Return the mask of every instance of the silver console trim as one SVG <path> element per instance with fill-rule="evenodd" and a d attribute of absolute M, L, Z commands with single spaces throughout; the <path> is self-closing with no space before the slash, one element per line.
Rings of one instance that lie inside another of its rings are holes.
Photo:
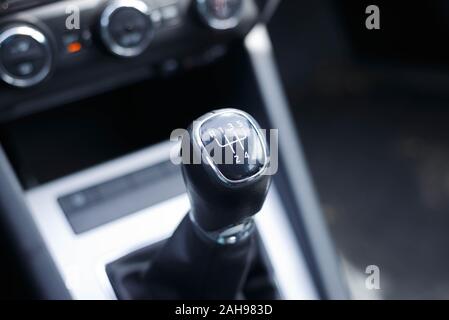
<path fill-rule="evenodd" d="M 78 235 L 74 233 L 57 202 L 59 196 L 120 176 L 169 159 L 174 142 L 166 142 L 54 181 L 28 191 L 25 195 L 26 202 L 53 259 L 73 299 L 117 299 L 105 271 L 106 264 L 135 250 L 167 238 L 174 230 L 188 210 L 189 204 L 186 194 L 181 195 Z M 268 255 L 273 267 L 274 274 L 283 298 L 288 299 L 317 299 L 317 293 L 301 250 L 296 240 L 275 185 L 273 185 L 261 213 L 257 215 L 256 222 Z"/>
<path fill-rule="evenodd" d="M 343 280 L 343 276 L 340 266 L 338 257 L 329 234 L 309 172 L 301 142 L 298 136 L 298 131 L 295 127 L 292 116 L 277 68 L 269 35 L 265 25 L 259 23 L 245 39 L 245 46 L 251 61 L 264 103 L 265 110 L 274 128 L 279 128 L 282 138 L 279 142 L 280 154 L 288 154 L 284 159 L 284 163 L 300 212 L 305 228 L 308 232 L 309 241 L 316 263 L 319 275 L 324 287 L 325 298 L 336 299 L 348 299 L 349 291 Z"/>

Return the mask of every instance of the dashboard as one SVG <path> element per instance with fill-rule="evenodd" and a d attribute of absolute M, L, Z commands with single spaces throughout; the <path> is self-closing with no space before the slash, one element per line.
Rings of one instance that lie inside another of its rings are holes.
<path fill-rule="evenodd" d="M 224 53 L 226 44 L 243 37 L 262 17 L 270 1 L 255 1 L 153 0 L 73 0 L 69 1 L 2 1 L 0 17 L 0 93 L 2 97 L 1 109 L 14 114 L 32 111 L 42 105 L 47 108 L 56 103 L 51 97 L 63 96 L 66 100 L 73 96 L 77 98 L 116 87 L 128 82 L 207 64 Z"/>

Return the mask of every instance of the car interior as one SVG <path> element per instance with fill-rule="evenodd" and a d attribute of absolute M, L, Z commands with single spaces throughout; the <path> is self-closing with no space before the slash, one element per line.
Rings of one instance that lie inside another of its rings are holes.
<path fill-rule="evenodd" d="M 0 286 L 0 299 L 114 300 L 245 299 L 250 300 L 379 299 L 448 299 L 447 226 L 449 137 L 447 127 L 448 46 L 444 40 L 449 31 L 449 7 L 444 0 L 416 5 L 377 0 L 381 26 L 368 29 L 368 1 L 210 0 L 0 0 L 0 239 L 0 271 L 7 276 Z"/>

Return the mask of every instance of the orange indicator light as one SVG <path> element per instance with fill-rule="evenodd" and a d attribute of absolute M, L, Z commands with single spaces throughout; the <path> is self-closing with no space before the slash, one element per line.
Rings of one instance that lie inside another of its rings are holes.
<path fill-rule="evenodd" d="M 74 42 L 67 45 L 67 51 L 70 53 L 75 53 L 80 51 L 82 47 L 81 43 L 79 42 Z"/>

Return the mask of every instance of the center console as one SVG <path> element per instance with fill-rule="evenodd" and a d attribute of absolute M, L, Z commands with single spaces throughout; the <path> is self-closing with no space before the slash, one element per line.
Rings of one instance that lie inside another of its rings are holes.
<path fill-rule="evenodd" d="M 336 260 L 324 227 L 296 132 L 289 116 L 288 106 L 277 75 L 268 33 L 263 23 L 275 7 L 276 1 L 138 0 L 79 0 L 18 3 L 0 13 L 0 67 L 2 104 L 0 108 L 0 140 L 21 188 L 30 219 L 37 229 L 70 297 L 76 299 L 130 299 L 142 296 L 131 294 L 132 276 L 159 253 L 188 212 L 193 212 L 192 196 L 184 185 L 181 169 L 169 160 L 179 146 L 177 141 L 170 141 L 170 132 L 177 128 L 186 128 L 193 120 L 214 109 L 234 107 L 254 116 L 263 128 L 279 128 L 279 169 L 259 213 L 255 217 L 256 257 L 248 276 L 241 298 L 260 299 L 314 299 L 324 297 L 339 298 L 344 290 L 338 278 Z"/>

